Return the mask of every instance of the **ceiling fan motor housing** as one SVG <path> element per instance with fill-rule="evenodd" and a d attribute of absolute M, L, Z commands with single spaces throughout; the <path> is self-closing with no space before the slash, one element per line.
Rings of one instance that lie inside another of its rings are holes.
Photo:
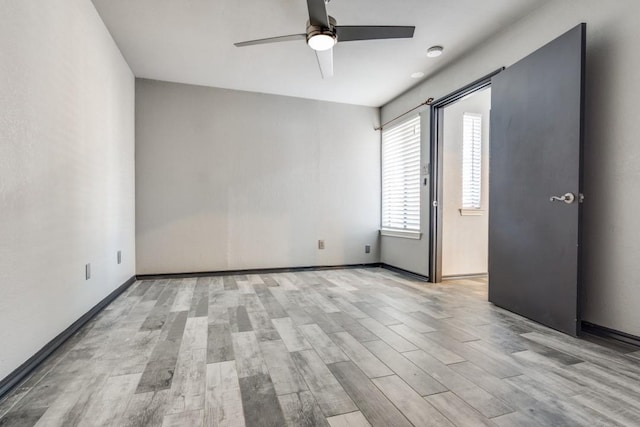
<path fill-rule="evenodd" d="M 337 37 L 335 29 L 336 23 L 336 19 L 328 15 L 329 24 L 329 28 L 324 27 L 316 25 L 312 25 L 308 20 L 307 23 L 307 27 L 306 31 L 307 35 L 307 42 L 310 46 L 316 50 L 324 50 L 326 49 L 318 49 L 314 47 L 314 43 L 310 40 L 315 37 L 327 39 L 325 38 L 330 37 L 333 41 L 332 45 L 327 44 L 326 50 L 327 49 L 334 46 L 337 42 Z"/>

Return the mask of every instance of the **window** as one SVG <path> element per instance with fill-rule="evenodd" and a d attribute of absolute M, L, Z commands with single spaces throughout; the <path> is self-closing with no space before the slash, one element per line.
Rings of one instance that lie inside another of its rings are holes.
<path fill-rule="evenodd" d="M 383 230 L 396 231 L 411 231 L 419 237 L 420 223 L 420 115 L 391 128 L 383 130 L 382 137 L 382 226 Z"/>
<path fill-rule="evenodd" d="M 481 114 L 464 113 L 463 118 L 463 154 L 462 177 L 462 209 L 480 209 L 481 205 L 481 123 Z"/>

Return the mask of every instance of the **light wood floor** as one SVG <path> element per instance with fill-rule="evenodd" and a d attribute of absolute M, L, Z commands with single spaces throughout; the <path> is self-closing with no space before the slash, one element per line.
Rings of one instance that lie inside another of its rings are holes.
<path fill-rule="evenodd" d="M 32 377 L 0 403 L 0 426 L 95 426 L 286 426 L 553 426 L 640 425 L 640 352 L 606 347 L 587 341 L 570 338 L 500 309 L 486 302 L 486 282 L 463 280 L 436 285 L 413 281 L 380 268 L 137 282 L 50 358 Z"/>

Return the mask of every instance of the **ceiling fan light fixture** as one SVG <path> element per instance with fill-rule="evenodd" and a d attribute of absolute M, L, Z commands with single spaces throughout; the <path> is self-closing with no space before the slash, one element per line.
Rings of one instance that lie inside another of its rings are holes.
<path fill-rule="evenodd" d="M 318 33 L 310 36 L 307 41 L 308 45 L 313 49 L 317 51 L 324 51 L 330 49 L 335 45 L 337 41 L 335 36 L 331 34 L 325 33 Z"/>

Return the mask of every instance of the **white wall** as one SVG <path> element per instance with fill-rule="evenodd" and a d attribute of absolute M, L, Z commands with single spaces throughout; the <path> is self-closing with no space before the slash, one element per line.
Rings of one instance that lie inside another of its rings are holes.
<path fill-rule="evenodd" d="M 443 122 L 443 190 L 442 207 L 443 211 L 442 266 L 442 276 L 454 276 L 486 273 L 488 266 L 488 218 L 489 138 L 491 98 L 491 90 L 486 89 L 445 108 Z M 463 117 L 465 113 L 481 114 L 481 207 L 477 215 L 461 215 L 462 199 L 463 126 Z"/>
<path fill-rule="evenodd" d="M 379 121 L 379 109 L 286 97 L 138 79 L 136 85 L 136 200 L 137 272 L 143 274 L 366 263 L 379 262 L 378 235 L 380 216 L 380 134 L 373 129 Z M 326 250 L 317 250 L 318 239 L 325 239 Z M 365 254 L 364 245 L 371 245 L 371 254 Z"/>
<path fill-rule="evenodd" d="M 135 273 L 134 192 L 134 80 L 133 75 L 89 0 L 3 0 L 0 4 L 0 325 L 0 379 L 6 376 Z M 84 265 L 91 262 L 93 278 L 85 282 Z M 116 250 L 123 250 L 123 264 L 116 264 Z"/>
<path fill-rule="evenodd" d="M 636 141 L 640 131 L 640 122 L 637 118 L 637 95 L 640 91 L 640 81 L 637 76 L 640 68 L 640 30 L 636 19 L 640 14 L 640 2 L 633 0 L 604 1 L 598 0 L 566 0 L 550 2 L 524 19 L 500 33 L 474 51 L 387 105 L 382 110 L 382 119 L 387 120 L 431 97 L 438 98 L 502 66 L 510 65 L 581 22 L 587 22 L 587 80 L 585 156 L 584 255 L 583 283 L 584 291 L 584 320 L 640 336 L 640 287 L 638 283 L 640 275 L 640 243 L 637 216 L 640 200 L 637 196 L 637 184 L 640 177 L 640 147 Z M 396 244 L 396 257 L 415 256 L 413 247 Z"/>

